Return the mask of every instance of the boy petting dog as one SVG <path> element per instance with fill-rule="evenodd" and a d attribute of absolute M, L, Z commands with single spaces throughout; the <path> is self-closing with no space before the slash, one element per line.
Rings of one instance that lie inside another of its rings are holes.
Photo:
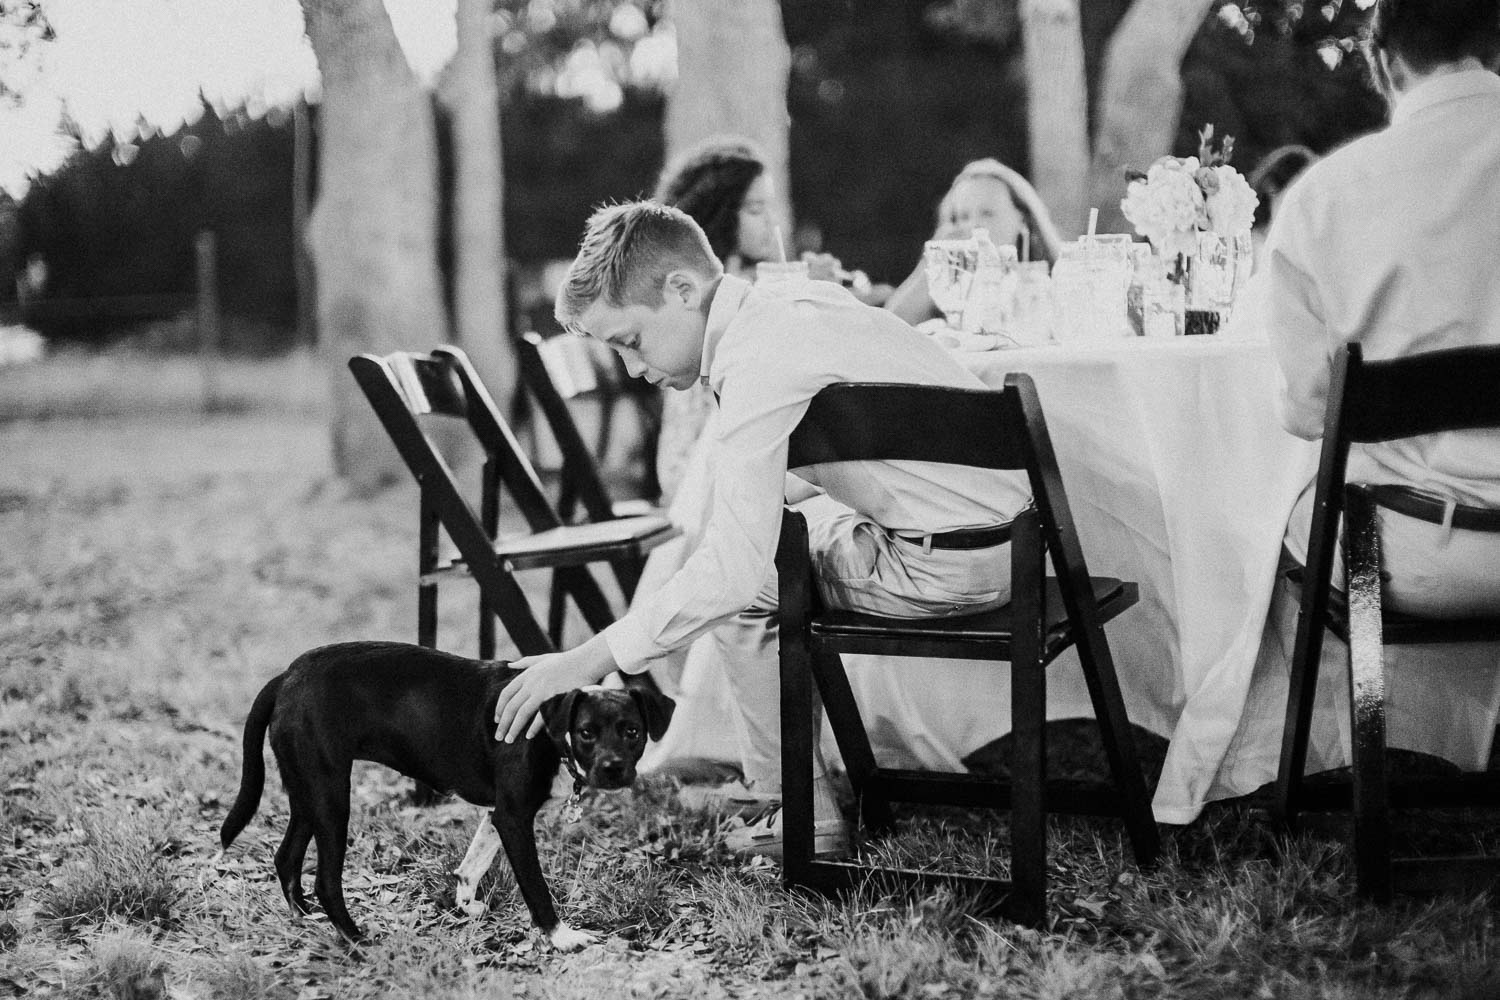
<path fill-rule="evenodd" d="M 787 440 L 820 388 L 839 382 L 889 382 L 983 389 L 985 385 L 943 349 L 892 313 L 865 305 L 837 283 L 796 278 L 758 287 L 725 272 L 699 225 L 682 212 L 651 201 L 605 207 L 593 216 L 557 297 L 555 316 L 567 330 L 596 338 L 617 351 L 631 375 L 682 391 L 702 381 L 712 389 L 719 408 L 710 514 L 699 544 L 678 572 L 654 593 L 639 594 L 627 615 L 575 649 L 516 661 L 525 671 L 497 700 L 497 737 L 509 742 L 541 731 L 547 699 L 620 670 L 629 675 L 706 634 L 717 648 L 743 725 L 737 727 L 746 786 L 728 785 L 711 801 L 726 807 L 748 802 L 765 816 L 759 822 L 731 832 L 731 849 L 781 856 L 779 688 L 774 560 L 783 506 L 822 491 L 838 503 L 821 502 L 804 510 L 820 595 L 828 607 L 892 617 L 925 618 L 971 614 L 1001 606 L 1010 600 L 1009 559 L 997 557 L 1011 521 L 1031 500 L 1023 474 L 906 462 L 851 462 L 822 466 L 800 478 L 787 476 Z M 815 848 L 825 855 L 847 850 L 848 834 L 820 757 L 815 764 Z"/>

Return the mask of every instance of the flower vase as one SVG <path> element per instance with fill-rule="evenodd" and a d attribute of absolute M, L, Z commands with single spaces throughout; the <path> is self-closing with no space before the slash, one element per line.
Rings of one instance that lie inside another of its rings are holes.
<path fill-rule="evenodd" d="M 1248 231 L 1228 237 L 1209 231 L 1200 231 L 1198 235 L 1196 253 L 1180 255 L 1178 271 L 1182 276 L 1186 297 L 1184 333 L 1188 335 L 1216 333 L 1227 320 L 1236 297 L 1249 274 L 1252 243 Z"/>

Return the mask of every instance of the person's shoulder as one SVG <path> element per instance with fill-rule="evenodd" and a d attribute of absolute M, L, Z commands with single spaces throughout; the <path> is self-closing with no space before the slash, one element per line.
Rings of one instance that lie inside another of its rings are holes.
<path fill-rule="evenodd" d="M 1279 196 L 1275 215 L 1289 219 L 1307 215 L 1317 216 L 1329 211 L 1341 211 L 1348 207 L 1344 202 L 1364 200 L 1371 194 L 1371 182 L 1389 168 L 1392 157 L 1391 141 L 1388 128 L 1356 137 L 1332 149 L 1304 169 Z"/>
<path fill-rule="evenodd" d="M 1288 187 L 1286 194 L 1290 196 L 1299 189 L 1308 190 L 1337 189 L 1369 173 L 1380 157 L 1385 140 L 1385 129 L 1356 137 L 1332 149 L 1304 169 Z"/>

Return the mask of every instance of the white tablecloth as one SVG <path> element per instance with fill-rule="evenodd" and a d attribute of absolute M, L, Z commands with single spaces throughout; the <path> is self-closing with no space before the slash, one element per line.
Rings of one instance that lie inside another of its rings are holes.
<path fill-rule="evenodd" d="M 1135 580 L 1140 584 L 1141 604 L 1106 627 L 1131 720 L 1172 740 L 1152 805 L 1161 822 L 1189 823 L 1207 800 L 1249 792 L 1265 778 L 1257 769 L 1249 786 L 1235 780 L 1238 761 L 1226 758 L 1241 720 L 1265 626 L 1288 514 L 1316 469 L 1317 447 L 1282 431 L 1273 411 L 1275 363 L 1265 343 L 1208 337 L 1158 340 L 1137 339 L 967 356 L 964 362 L 990 385 L 999 386 L 1008 370 L 1026 371 L 1037 385 L 1090 572 Z M 1076 658 L 1052 667 L 1057 676 L 1048 694 L 1051 718 L 1091 714 Z M 1264 740 L 1243 752 L 1265 752 Z"/>
<path fill-rule="evenodd" d="M 1236 738 L 1265 626 L 1287 514 L 1316 467 L 1316 446 L 1285 434 L 1273 414 L 1274 361 L 1264 343 L 1217 338 L 1121 341 L 958 355 L 984 382 L 999 388 L 1007 371 L 1026 371 L 1037 385 L 1090 571 L 1138 581 L 1142 601 L 1106 627 L 1129 714 L 1134 722 L 1172 740 L 1153 806 L 1160 822 L 1189 823 L 1209 799 L 1245 793 L 1265 779 L 1265 761 L 1275 761 L 1275 733 Z M 880 760 L 895 766 L 962 767 L 962 757 L 1009 731 L 1009 687 L 1003 664 L 847 657 L 851 678 Z M 683 756 L 736 761 L 733 714 L 725 702 L 720 670 L 703 644 L 688 653 L 681 679 L 679 715 L 666 742 L 653 750 L 646 766 Z M 1077 658 L 1069 653 L 1049 669 L 1049 719 L 1092 715 Z M 690 529 L 698 515 L 690 483 L 676 506 Z M 692 475 L 711 476 L 712 454 L 705 448 Z M 1256 763 L 1247 769 L 1228 756 L 1232 747 Z M 667 553 L 657 571 L 671 569 Z"/>
<path fill-rule="evenodd" d="M 1141 602 L 1106 626 L 1130 719 L 1171 741 L 1152 807 L 1158 821 L 1179 824 L 1194 821 L 1206 802 L 1248 793 L 1276 777 L 1297 595 L 1275 576 L 1288 515 L 1317 468 L 1317 446 L 1283 432 L 1274 414 L 1275 363 L 1264 341 L 1197 337 L 1156 340 L 1141 339 L 958 355 L 986 383 L 999 388 L 1009 371 L 1027 371 L 1036 383 L 1090 572 L 1137 581 Z M 844 658 L 878 758 L 885 765 L 962 769 L 962 758 L 1009 731 L 1009 684 L 1004 664 L 853 656 Z M 1386 652 L 1389 738 L 1392 745 L 1435 753 L 1471 770 L 1485 766 L 1500 709 L 1500 647 L 1393 647 Z M 666 740 L 649 748 L 644 769 L 690 758 L 737 764 L 736 719 L 708 643 L 699 643 L 663 679 L 680 701 Z M 1327 636 L 1308 771 L 1347 763 L 1349 741 L 1343 645 Z M 1070 652 L 1049 667 L 1048 702 L 1051 720 L 1093 715 L 1076 658 Z M 673 514 L 692 538 L 702 516 L 701 489 L 712 476 L 713 451 L 705 445 L 694 457 Z M 649 592 L 652 574 L 669 575 L 682 556 L 665 546 L 654 555 L 641 586 Z"/>

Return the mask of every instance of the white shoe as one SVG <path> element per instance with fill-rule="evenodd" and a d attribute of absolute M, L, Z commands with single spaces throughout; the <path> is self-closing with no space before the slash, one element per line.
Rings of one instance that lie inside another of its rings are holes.
<path fill-rule="evenodd" d="M 689 809 L 712 812 L 751 819 L 755 819 L 781 806 L 782 797 L 780 792 L 758 790 L 753 783 L 732 781 L 718 785 L 688 785 L 681 788 L 678 795 L 680 804 Z"/>
<path fill-rule="evenodd" d="M 730 831 L 724 842 L 731 852 L 744 856 L 766 856 L 778 861 L 782 861 L 784 850 L 783 812 L 779 807 L 756 822 Z M 814 820 L 813 831 L 813 853 L 815 858 L 834 859 L 848 857 L 850 850 L 849 825 L 840 817 L 823 820 Z"/>

